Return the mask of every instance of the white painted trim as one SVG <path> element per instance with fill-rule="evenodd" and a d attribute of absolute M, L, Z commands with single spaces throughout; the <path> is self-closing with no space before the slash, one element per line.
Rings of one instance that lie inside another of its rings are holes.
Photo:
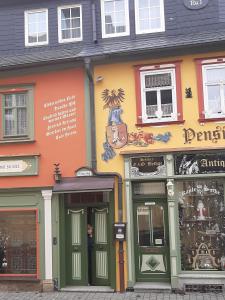
<path fill-rule="evenodd" d="M 158 28 L 153 30 L 150 29 L 146 30 L 140 30 L 139 15 L 139 0 L 135 0 L 135 22 L 136 34 L 143 34 L 152 33 L 161 32 L 165 31 L 165 23 L 164 6 L 164 0 L 159 0 L 160 4 L 160 25 L 162 25 Z"/>
<path fill-rule="evenodd" d="M 48 280 L 52 280 L 52 221 L 51 206 L 52 190 L 42 190 L 42 196 L 44 199 L 44 209 L 45 229 L 45 279 Z"/>
<path fill-rule="evenodd" d="M 82 5 L 65 5 L 67 6 L 62 6 L 58 7 L 58 42 L 61 43 L 68 43 L 72 42 L 81 41 L 83 40 L 83 31 L 82 14 Z M 80 30 L 81 34 L 79 38 L 76 38 L 62 39 L 62 35 L 61 20 L 61 13 L 62 9 L 66 9 L 75 8 L 78 7 L 80 8 Z"/>
<path fill-rule="evenodd" d="M 25 11 L 24 14 L 24 28 L 25 34 L 25 46 L 29 47 L 33 46 L 37 46 L 46 45 L 49 43 L 48 23 L 48 9 L 46 8 L 42 8 L 44 9 L 29 10 Z M 36 13 L 42 12 L 46 12 L 46 32 L 47 38 L 45 42 L 39 42 L 29 43 L 28 34 L 29 30 L 28 29 L 28 17 L 29 13 Z"/>
<path fill-rule="evenodd" d="M 175 68 L 173 69 L 161 69 L 151 70 L 140 72 L 140 76 L 141 96 L 142 118 L 142 122 L 145 123 L 153 123 L 164 122 L 177 121 L 178 118 L 177 105 L 176 82 L 176 70 Z M 159 91 L 167 88 L 162 88 L 158 87 L 154 88 L 145 88 L 145 76 L 155 74 L 163 74 L 167 73 L 170 73 L 171 75 L 171 79 L 172 83 L 171 85 L 172 95 L 172 99 L 173 113 L 170 117 L 160 118 L 156 118 L 152 119 L 148 118 L 146 111 L 146 91 L 156 90 L 157 92 L 157 103 L 158 107 L 161 106 L 161 98 L 159 99 Z"/>
<path fill-rule="evenodd" d="M 129 7 L 128 0 L 124 0 L 125 10 L 125 24 L 126 28 L 125 32 L 109 34 L 108 35 L 105 31 L 105 22 L 104 5 L 106 0 L 101 0 L 101 16 L 102 34 L 102 38 L 108 38 L 113 37 L 126 36 L 130 34 L 129 17 Z"/>
<path fill-rule="evenodd" d="M 224 97 L 225 91 L 225 80 L 221 82 L 222 81 L 210 81 L 212 82 L 207 81 L 207 78 L 206 71 L 212 69 L 216 69 L 225 68 L 225 64 L 223 63 L 215 63 L 217 64 L 203 65 L 202 68 L 202 74 L 203 94 L 203 98 L 205 118 L 207 119 L 214 118 L 224 118 L 225 116 L 225 95 Z M 210 109 L 208 101 L 208 93 L 207 86 L 211 86 L 209 85 L 216 85 L 220 87 L 220 97 L 222 113 L 218 114 L 219 113 L 210 113 Z"/>

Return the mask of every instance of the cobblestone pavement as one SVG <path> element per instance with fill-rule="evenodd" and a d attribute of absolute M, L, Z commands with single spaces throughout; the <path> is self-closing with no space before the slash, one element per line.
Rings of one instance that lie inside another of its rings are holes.
<path fill-rule="evenodd" d="M 129 300 L 127 299 L 134 300 L 225 300 L 225 294 L 221 293 L 213 294 L 201 293 L 194 293 L 182 295 L 178 294 L 164 293 L 141 293 L 129 292 L 123 294 L 115 293 L 91 293 L 63 292 L 45 293 L 19 292 L 15 293 L 9 292 L 0 293 L 0 300 L 44 300 Z"/>

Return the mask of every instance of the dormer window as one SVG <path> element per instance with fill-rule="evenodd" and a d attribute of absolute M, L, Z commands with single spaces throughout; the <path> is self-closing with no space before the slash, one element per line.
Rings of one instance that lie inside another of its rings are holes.
<path fill-rule="evenodd" d="M 164 10 L 164 0 L 135 0 L 135 6 L 136 28 L 136 33 L 138 34 L 151 33 L 156 32 L 165 31 Z"/>
<path fill-rule="evenodd" d="M 67 6 L 59 7 L 58 10 L 58 29 L 59 43 L 69 42 L 80 41 L 82 40 L 82 14 L 81 5 L 74 5 L 72 6 Z"/>
<path fill-rule="evenodd" d="M 25 11 L 25 45 L 28 46 L 35 46 L 44 45 L 48 44 L 48 10 L 46 9 L 38 9 L 40 10 Z"/>
<path fill-rule="evenodd" d="M 129 11 L 128 0 L 101 0 L 101 5 L 102 27 L 102 37 L 105 38 L 112 37 L 129 35 Z"/>

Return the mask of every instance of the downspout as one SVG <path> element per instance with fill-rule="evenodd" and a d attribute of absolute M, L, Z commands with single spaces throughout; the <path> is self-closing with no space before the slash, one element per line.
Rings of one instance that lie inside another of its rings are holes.
<path fill-rule="evenodd" d="M 97 176 L 116 177 L 118 178 L 118 222 L 123 222 L 123 212 L 122 191 L 122 177 L 119 173 L 115 172 L 99 172 L 95 171 L 97 169 L 96 148 L 96 139 L 95 118 L 95 114 L 94 99 L 95 101 L 94 92 L 94 88 L 93 71 L 91 67 L 91 59 L 86 57 L 84 61 L 85 65 L 85 69 L 89 80 L 89 89 L 90 101 L 91 123 L 91 148 L 92 146 L 91 153 L 91 158 L 92 168 Z M 124 278 L 124 248 L 123 241 L 119 241 L 119 260 L 120 282 L 120 291 L 121 293 L 125 291 Z"/>
<path fill-rule="evenodd" d="M 90 115 L 91 121 L 90 119 L 91 129 L 91 168 L 94 170 L 96 170 L 97 166 L 96 153 L 96 141 L 95 116 L 94 97 L 94 88 L 93 71 L 91 65 L 91 59 L 89 58 L 85 58 L 84 61 L 86 73 L 88 77 L 89 81 L 89 85 L 90 109 Z"/>

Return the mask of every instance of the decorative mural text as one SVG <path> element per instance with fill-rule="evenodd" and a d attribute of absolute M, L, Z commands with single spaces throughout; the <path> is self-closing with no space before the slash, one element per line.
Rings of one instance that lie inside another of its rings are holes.
<path fill-rule="evenodd" d="M 44 104 L 44 108 L 46 112 L 43 117 L 43 121 L 47 123 L 45 136 L 52 137 L 56 140 L 61 140 L 66 138 L 77 134 L 76 113 L 77 113 L 76 102 L 76 97 L 73 95 L 69 96 L 55 100 L 46 102 Z"/>

